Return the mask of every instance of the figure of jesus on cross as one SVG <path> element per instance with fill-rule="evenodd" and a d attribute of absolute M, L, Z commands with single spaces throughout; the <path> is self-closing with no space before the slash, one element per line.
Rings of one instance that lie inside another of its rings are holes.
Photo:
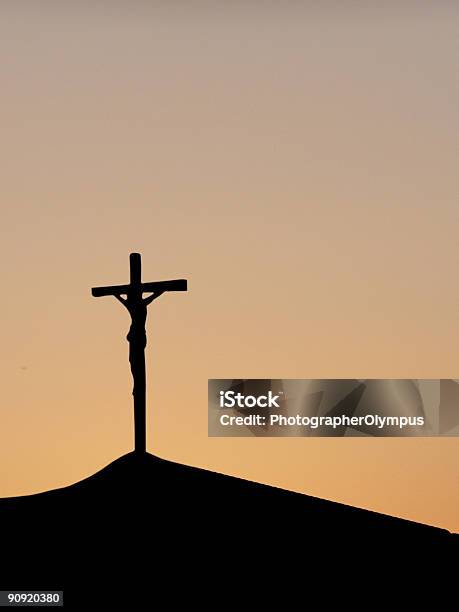
<path fill-rule="evenodd" d="M 141 257 L 139 253 L 130 253 L 130 281 L 129 285 L 123 285 L 92 288 L 93 297 L 108 296 L 113 296 L 126 307 L 131 317 L 131 324 L 127 338 L 129 345 L 129 358 L 133 380 L 134 416 L 135 442 L 135 452 L 140 453 L 146 453 L 146 385 L 145 348 L 147 343 L 146 332 L 147 306 L 166 291 L 187 291 L 187 281 L 183 279 L 145 283 L 141 282 Z M 143 293 L 152 293 L 144 298 Z"/>

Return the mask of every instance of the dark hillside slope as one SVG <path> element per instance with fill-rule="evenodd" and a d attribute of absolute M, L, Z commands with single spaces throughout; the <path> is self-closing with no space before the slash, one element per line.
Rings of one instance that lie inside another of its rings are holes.
<path fill-rule="evenodd" d="M 0 500 L 0 537 L 2 556 L 0 588 L 45 589 L 64 589 L 66 606 L 86 610 L 86 598 L 91 590 L 95 601 L 128 602 L 149 600 L 151 593 L 160 593 L 176 603 L 198 601 L 210 593 L 209 584 L 220 585 L 228 597 L 236 597 L 239 589 L 252 589 L 252 596 L 265 582 L 262 592 L 266 597 L 266 588 L 275 589 L 296 576 L 305 581 L 317 567 L 326 568 L 321 559 L 328 559 L 326 574 L 334 571 L 333 561 L 345 557 L 353 567 L 352 558 L 358 554 L 361 564 L 383 549 L 395 558 L 412 557 L 431 551 L 435 558 L 457 550 L 457 537 L 446 531 L 191 467 L 181 465 L 147 454 L 138 456 L 132 453 L 122 457 L 91 477 L 69 487 L 35 495 Z"/>

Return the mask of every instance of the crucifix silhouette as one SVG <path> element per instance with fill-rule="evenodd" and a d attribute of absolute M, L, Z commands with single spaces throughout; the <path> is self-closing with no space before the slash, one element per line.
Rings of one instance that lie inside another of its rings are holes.
<path fill-rule="evenodd" d="M 145 349 L 147 341 L 145 328 L 147 315 L 147 306 L 166 291 L 187 291 L 187 281 L 183 279 L 141 283 L 141 255 L 137 253 L 130 253 L 130 283 L 125 285 L 101 287 L 92 288 L 91 292 L 94 297 L 113 296 L 126 307 L 131 317 L 131 324 L 127 338 L 129 345 L 129 358 L 133 381 L 135 448 L 135 453 L 146 453 L 146 386 Z M 144 298 L 143 293 L 152 293 Z"/>

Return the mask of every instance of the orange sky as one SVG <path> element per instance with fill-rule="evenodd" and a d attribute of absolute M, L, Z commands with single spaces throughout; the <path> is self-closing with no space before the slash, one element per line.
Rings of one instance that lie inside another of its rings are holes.
<path fill-rule="evenodd" d="M 207 439 L 207 378 L 449 378 L 459 377 L 457 190 L 458 95 L 457 74 L 459 8 L 449 1 L 385 3 L 336 2 L 272 3 L 151 3 L 134 2 L 63 3 L 3 2 L 0 12 L 2 100 L 0 109 L 2 230 L 0 268 L 3 285 L 2 313 L 0 435 L 0 496 L 25 494 L 68 484 L 90 474 L 132 447 L 131 385 L 125 338 L 129 321 L 116 300 L 91 298 L 90 286 L 126 282 L 130 250 L 143 253 L 144 279 L 189 278 L 189 293 L 164 296 L 150 307 L 148 334 L 149 450 L 164 457 L 459 531 L 458 439 Z"/>

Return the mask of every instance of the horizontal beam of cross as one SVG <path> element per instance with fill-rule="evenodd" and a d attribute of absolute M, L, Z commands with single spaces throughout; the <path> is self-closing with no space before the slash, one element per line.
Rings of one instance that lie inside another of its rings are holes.
<path fill-rule="evenodd" d="M 176 280 L 169 280 L 153 282 L 141 283 L 140 288 L 141 292 L 145 292 L 149 293 L 171 291 L 187 291 L 187 279 L 178 279 Z M 92 288 L 91 292 L 94 297 L 108 296 L 128 294 L 131 290 L 139 291 L 139 285 L 126 284 L 126 285 L 109 286 Z"/>

